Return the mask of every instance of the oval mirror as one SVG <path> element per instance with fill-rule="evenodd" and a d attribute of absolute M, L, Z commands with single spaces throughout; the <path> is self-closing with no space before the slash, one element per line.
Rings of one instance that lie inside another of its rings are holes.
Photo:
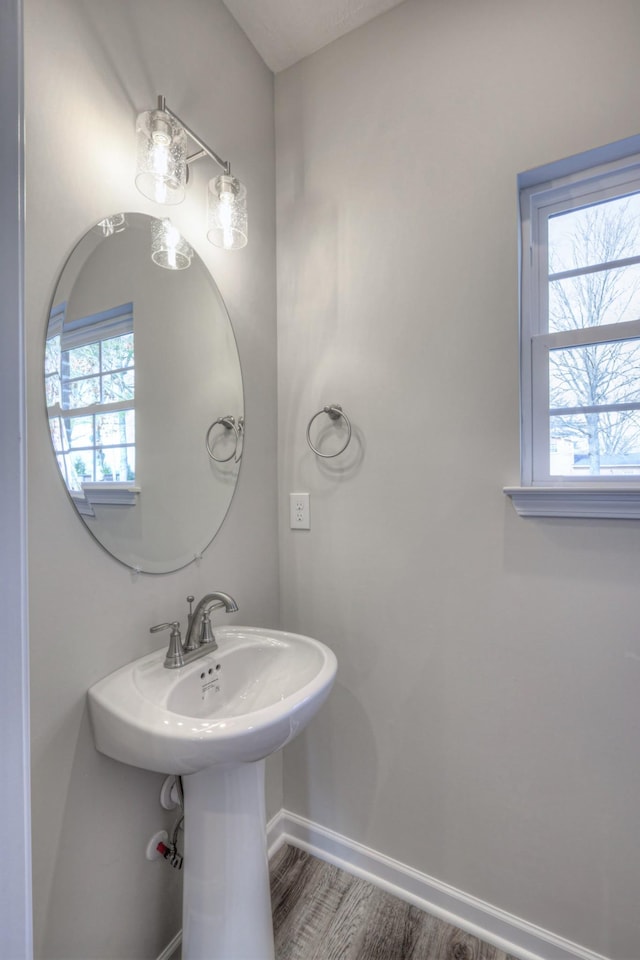
<path fill-rule="evenodd" d="M 141 214 L 127 213 L 105 218 L 82 238 L 65 264 L 55 290 L 47 326 L 44 371 L 46 400 L 52 446 L 67 493 L 89 531 L 112 556 L 135 570 L 161 574 L 181 568 L 201 555 L 223 523 L 236 486 L 244 439 L 243 391 L 239 357 L 231 324 L 222 297 L 204 263 L 169 223 Z M 159 226 L 169 227 L 169 241 L 157 249 Z"/>

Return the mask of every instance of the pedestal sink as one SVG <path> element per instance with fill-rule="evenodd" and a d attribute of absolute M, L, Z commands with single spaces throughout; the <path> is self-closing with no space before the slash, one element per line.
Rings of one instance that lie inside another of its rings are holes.
<path fill-rule="evenodd" d="M 90 688 L 88 698 L 97 750 L 116 760 L 161 773 L 182 775 L 185 807 L 183 935 L 182 960 L 274 960 L 267 854 L 264 791 L 264 759 L 295 737 L 308 723 L 326 699 L 335 679 L 337 664 L 333 651 L 318 641 L 298 634 L 247 627 L 218 627 L 215 632 L 218 649 L 177 670 L 164 668 L 165 649 L 141 658 L 119 669 Z"/>

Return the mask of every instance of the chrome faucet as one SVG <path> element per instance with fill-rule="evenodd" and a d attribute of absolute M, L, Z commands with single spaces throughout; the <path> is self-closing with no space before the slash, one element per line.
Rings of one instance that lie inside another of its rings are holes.
<path fill-rule="evenodd" d="M 217 649 L 217 643 L 213 632 L 210 615 L 213 610 L 223 608 L 228 612 L 237 612 L 238 606 L 234 599 L 224 592 L 213 592 L 206 595 L 198 602 L 194 612 L 190 612 L 194 596 L 187 597 L 190 607 L 187 630 L 184 645 L 181 641 L 180 625 L 177 621 L 159 624 L 149 629 L 152 633 L 171 628 L 170 643 L 164 663 L 165 668 L 173 669 L 181 667 Z"/>
<path fill-rule="evenodd" d="M 190 652 L 199 649 L 202 644 L 208 644 L 210 650 L 218 649 L 211 626 L 210 615 L 213 610 L 223 608 L 229 613 L 238 611 L 238 606 L 234 599 L 227 594 L 220 592 L 214 592 L 204 596 L 198 603 L 194 612 L 189 614 L 187 631 L 184 646 L 184 652 Z"/>

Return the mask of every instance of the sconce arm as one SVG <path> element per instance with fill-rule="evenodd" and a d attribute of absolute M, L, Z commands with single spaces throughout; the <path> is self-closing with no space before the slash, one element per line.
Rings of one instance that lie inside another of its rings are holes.
<path fill-rule="evenodd" d="M 225 175 L 230 175 L 230 162 L 224 160 L 201 139 L 193 131 L 177 114 L 167 107 L 165 97 L 159 94 L 157 109 L 165 112 L 180 124 L 188 135 L 201 150 L 193 154 L 185 160 L 188 164 L 206 155 L 210 157 L 223 171 Z"/>

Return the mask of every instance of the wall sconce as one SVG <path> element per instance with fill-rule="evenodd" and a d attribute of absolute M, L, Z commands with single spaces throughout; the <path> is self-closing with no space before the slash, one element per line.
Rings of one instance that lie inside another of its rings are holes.
<path fill-rule="evenodd" d="M 169 219 L 158 219 L 151 222 L 151 255 L 152 261 L 163 268 L 175 270 L 185 269 L 190 266 L 194 251 Z"/>
<path fill-rule="evenodd" d="M 208 186 L 207 238 L 212 243 L 225 249 L 241 249 L 247 242 L 246 187 L 231 174 L 229 162 L 223 160 L 210 148 L 175 114 L 168 108 L 164 97 L 159 95 L 157 109 L 139 114 L 136 125 L 137 143 L 137 171 L 135 181 L 137 188 L 145 197 L 159 203 L 174 204 L 184 200 L 189 164 L 205 156 L 210 157 L 224 172 L 210 180 Z M 199 149 L 191 155 L 187 155 L 187 138 L 191 139 Z"/>

